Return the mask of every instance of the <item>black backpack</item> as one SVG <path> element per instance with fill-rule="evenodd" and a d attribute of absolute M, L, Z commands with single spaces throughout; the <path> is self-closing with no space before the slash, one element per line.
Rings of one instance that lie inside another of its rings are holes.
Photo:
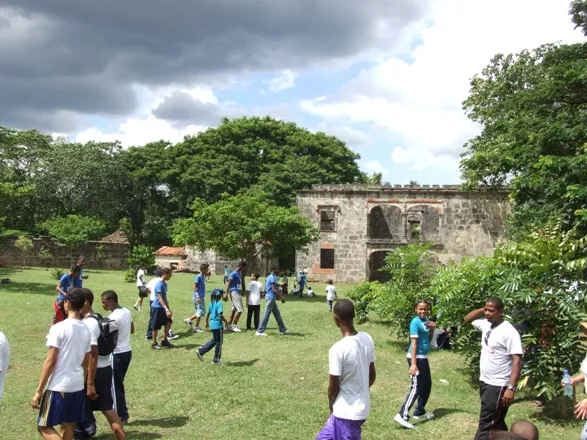
<path fill-rule="evenodd" d="M 115 321 L 96 313 L 89 316 L 96 319 L 100 328 L 100 335 L 98 339 L 98 352 L 100 356 L 107 356 L 112 354 L 117 344 L 118 334 L 118 329 Z"/>

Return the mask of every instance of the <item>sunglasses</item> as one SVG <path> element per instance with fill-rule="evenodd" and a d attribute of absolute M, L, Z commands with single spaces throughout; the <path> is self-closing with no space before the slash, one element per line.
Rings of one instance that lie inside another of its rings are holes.
<path fill-rule="evenodd" d="M 492 330 L 489 330 L 486 335 L 484 339 L 485 344 L 488 346 L 488 341 L 490 336 L 492 332 Z"/>

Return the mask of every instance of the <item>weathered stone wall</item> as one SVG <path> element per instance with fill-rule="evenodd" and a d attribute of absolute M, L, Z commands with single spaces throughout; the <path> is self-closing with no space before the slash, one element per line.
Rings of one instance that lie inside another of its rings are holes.
<path fill-rule="evenodd" d="M 441 262 L 457 260 L 467 255 L 489 254 L 503 237 L 506 217 L 511 208 L 507 191 L 493 192 L 479 190 L 464 192 L 457 185 L 441 186 L 419 186 L 318 185 L 309 190 L 299 192 L 297 196 L 298 207 L 315 225 L 320 226 L 321 210 L 332 210 L 336 211 L 335 232 L 322 232 L 319 242 L 310 246 L 306 253 L 297 252 L 295 265 L 309 274 L 310 280 L 325 281 L 330 278 L 338 282 L 355 282 L 367 279 L 385 279 L 385 274 L 378 271 L 386 253 L 395 248 L 417 242 L 432 242 Z M 321 268 L 320 260 L 322 249 L 333 249 L 335 257 L 334 269 Z"/>
<path fill-rule="evenodd" d="M 187 247 L 187 259 L 183 266 L 195 270 L 199 270 L 199 266 L 203 263 L 210 264 L 210 268 L 213 274 L 218 275 L 222 275 L 224 272 L 224 266 L 227 265 L 231 271 L 235 268 L 238 261 L 234 260 L 230 260 L 218 255 L 213 251 L 209 250 L 205 251 L 199 251 L 192 247 Z M 259 256 L 250 262 L 247 271 L 248 275 L 253 271 L 261 273 L 264 276 L 269 273 L 271 265 L 276 262 Z"/>
<path fill-rule="evenodd" d="M 29 255 L 24 255 L 14 244 L 18 238 L 7 238 L 0 246 L 0 265 L 9 267 L 24 266 L 67 268 L 75 263 L 78 255 L 84 255 L 87 261 L 87 268 L 100 269 L 122 270 L 127 268 L 126 257 L 130 248 L 129 244 L 90 241 L 79 247 L 71 249 L 59 246 L 48 237 L 33 238 L 34 248 Z M 52 256 L 48 259 L 44 260 L 39 257 L 39 251 L 43 248 L 47 248 Z"/>

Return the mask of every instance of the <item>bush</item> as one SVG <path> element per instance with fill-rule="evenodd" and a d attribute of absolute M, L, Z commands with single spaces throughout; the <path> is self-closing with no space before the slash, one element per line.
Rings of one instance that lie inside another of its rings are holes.
<path fill-rule="evenodd" d="M 136 274 L 137 270 L 135 268 L 131 267 L 128 267 L 124 274 L 124 281 L 128 283 L 131 283 L 136 281 Z"/>
<path fill-rule="evenodd" d="M 153 254 L 154 249 L 148 246 L 141 245 L 139 246 L 135 246 L 128 254 L 126 260 L 130 267 L 136 271 L 141 264 L 145 264 L 147 268 L 151 268 L 155 266 L 155 257 Z"/>
<path fill-rule="evenodd" d="M 57 268 L 55 269 L 50 269 L 49 271 L 52 279 L 55 279 L 60 280 L 64 273 L 61 269 L 57 269 Z"/>
<path fill-rule="evenodd" d="M 369 315 L 372 310 L 372 304 L 378 297 L 381 285 L 377 282 L 365 282 L 354 287 L 348 294 L 349 298 L 354 302 L 355 308 L 355 318 L 357 323 L 360 324 L 364 323 L 369 320 Z"/>

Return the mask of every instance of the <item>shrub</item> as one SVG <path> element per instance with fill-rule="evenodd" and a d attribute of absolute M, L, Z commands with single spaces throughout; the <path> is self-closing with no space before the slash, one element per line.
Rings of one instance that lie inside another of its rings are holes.
<path fill-rule="evenodd" d="M 130 267 L 136 270 L 141 264 L 145 264 L 149 269 L 155 265 L 155 257 L 153 254 L 154 249 L 148 246 L 141 245 L 139 246 L 135 246 L 128 254 L 126 260 Z"/>
<path fill-rule="evenodd" d="M 136 274 L 137 270 L 135 268 L 131 267 L 128 267 L 124 274 L 124 281 L 128 283 L 135 282 L 136 280 Z"/>
<path fill-rule="evenodd" d="M 361 324 L 368 321 L 370 312 L 371 312 L 373 303 L 378 297 L 381 285 L 377 282 L 365 282 L 354 287 L 348 294 L 349 298 L 354 302 L 356 315 L 355 319 L 358 324 Z"/>
<path fill-rule="evenodd" d="M 64 272 L 60 269 L 54 268 L 56 269 L 50 269 L 50 274 L 52 279 L 55 279 L 60 280 L 61 278 L 64 274 Z"/>

